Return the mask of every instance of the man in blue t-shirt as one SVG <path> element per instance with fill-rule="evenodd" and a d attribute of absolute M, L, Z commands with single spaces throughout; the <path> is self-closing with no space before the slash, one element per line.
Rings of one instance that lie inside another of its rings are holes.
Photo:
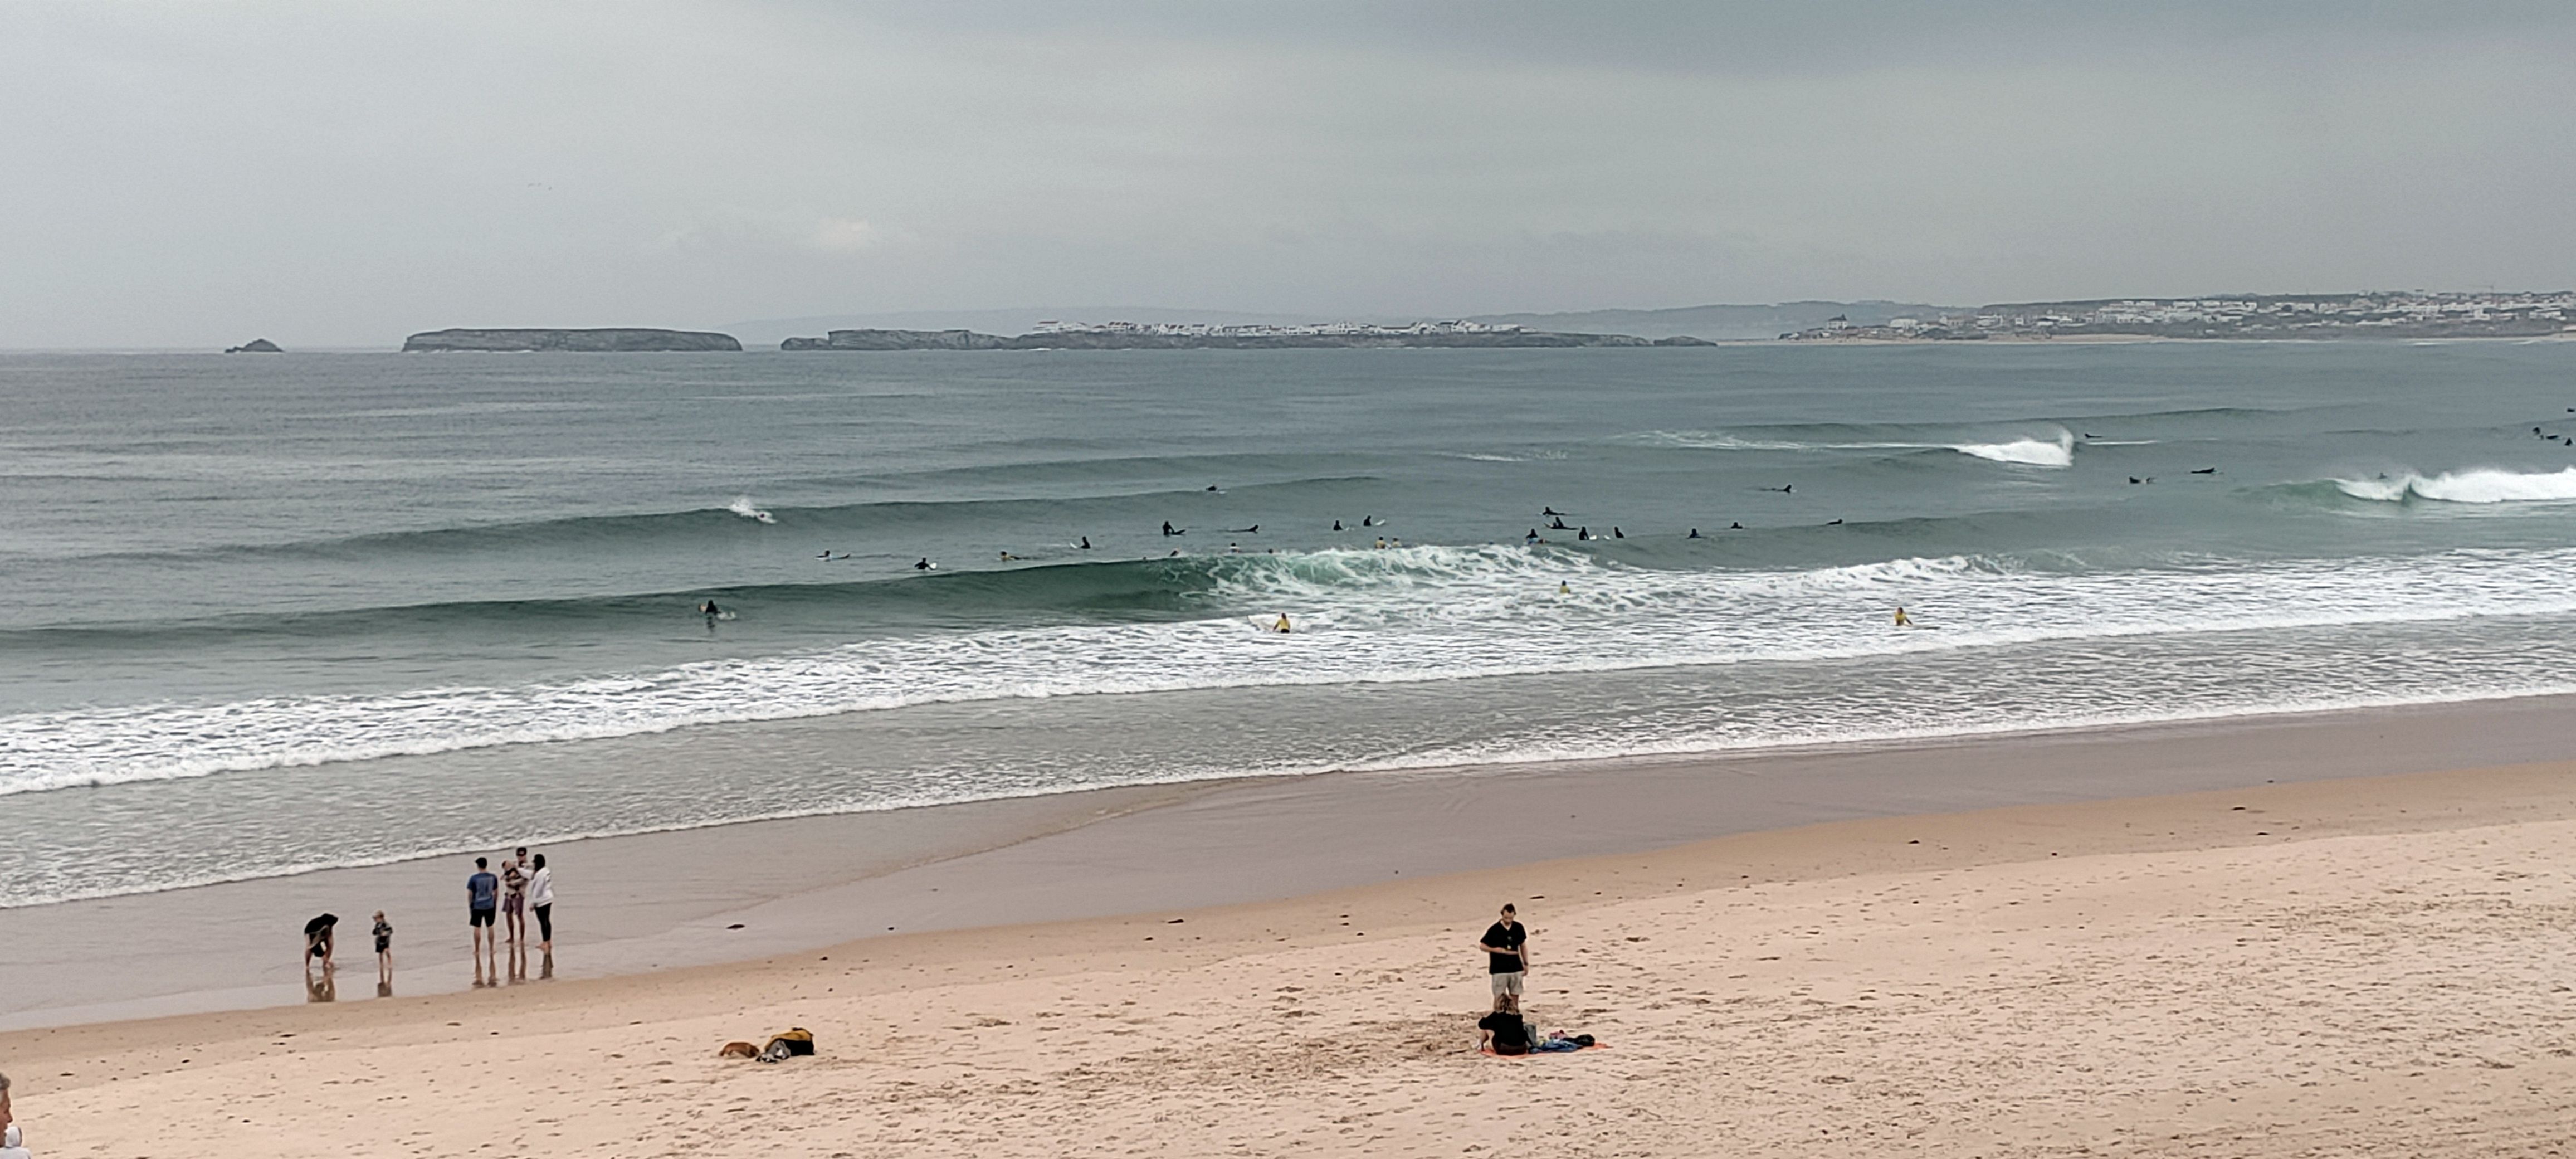
<path fill-rule="evenodd" d="M 498 902 L 499 882 L 497 876 L 488 871 L 487 858 L 477 857 L 475 861 L 476 871 L 468 880 L 469 906 L 469 923 L 474 939 L 474 956 L 478 985 L 483 981 L 488 961 L 492 980 L 497 982 L 497 934 L 494 924 Z"/>

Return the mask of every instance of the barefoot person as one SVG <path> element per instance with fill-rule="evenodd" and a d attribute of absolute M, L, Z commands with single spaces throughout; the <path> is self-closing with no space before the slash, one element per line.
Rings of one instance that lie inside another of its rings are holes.
<path fill-rule="evenodd" d="M 550 960 L 551 956 L 552 931 L 551 910 L 554 902 L 551 873 L 544 853 L 534 857 L 534 870 L 530 881 L 529 898 L 534 913 L 538 920 L 541 952 Z"/>
<path fill-rule="evenodd" d="M 334 969 L 336 915 L 324 913 L 308 921 L 304 927 L 306 972 L 310 973 L 317 958 L 325 974 Z"/>
<path fill-rule="evenodd" d="M 392 982 L 393 964 L 391 949 L 393 928 L 383 911 L 376 911 L 373 916 L 372 936 L 379 968 L 379 992 L 388 992 Z"/>
<path fill-rule="evenodd" d="M 488 967 L 492 980 L 498 981 L 497 949 L 498 933 L 494 928 L 499 888 L 498 878 L 488 871 L 488 859 L 478 856 L 475 860 L 476 871 L 467 882 L 469 898 L 469 924 L 474 940 L 473 953 L 478 983 L 483 981 Z"/>
<path fill-rule="evenodd" d="M 524 847 L 518 847 L 513 857 L 503 862 L 501 873 L 503 892 L 501 909 L 507 932 L 507 937 L 515 952 L 524 941 L 528 850 Z"/>
<path fill-rule="evenodd" d="M 1522 994 L 1527 965 L 1526 932 L 1516 918 L 1516 906 L 1507 902 L 1501 909 L 1498 921 L 1485 932 L 1478 948 L 1489 955 L 1489 972 L 1493 995 L 1517 998 Z"/>

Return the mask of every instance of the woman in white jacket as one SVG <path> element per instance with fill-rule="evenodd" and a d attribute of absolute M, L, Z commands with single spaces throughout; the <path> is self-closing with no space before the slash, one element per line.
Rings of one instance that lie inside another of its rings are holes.
<path fill-rule="evenodd" d="M 534 857 L 528 897 L 531 908 L 540 923 L 540 951 L 550 957 L 552 938 L 551 908 L 554 900 L 552 890 L 551 872 L 545 855 L 541 853 Z"/>

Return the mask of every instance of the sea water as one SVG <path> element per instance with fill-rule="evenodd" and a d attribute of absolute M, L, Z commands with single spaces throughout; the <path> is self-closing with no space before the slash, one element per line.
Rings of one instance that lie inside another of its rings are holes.
<path fill-rule="evenodd" d="M 600 834 L 1175 780 L 1711 751 L 2576 692 L 2576 344 L 2327 344 L 1929 345 L 1546 351 L 994 352 L 605 355 L 0 355 L 0 907 Z"/>

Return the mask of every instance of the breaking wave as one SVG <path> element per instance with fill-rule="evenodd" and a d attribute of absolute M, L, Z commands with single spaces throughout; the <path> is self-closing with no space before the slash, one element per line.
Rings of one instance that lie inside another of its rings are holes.
<path fill-rule="evenodd" d="M 644 734 L 704 724 L 821 716 L 933 703 L 1228 688 L 1396 683 L 1789 660 L 1836 659 L 2114 638 L 2576 612 L 2576 549 L 2544 552 L 2456 551 L 2422 557 L 2252 562 L 2196 559 L 2125 571 L 2054 571 L 2015 557 L 1953 556 L 1805 570 L 1659 571 L 1551 548 L 1428 546 L 1385 551 L 1330 551 L 1209 559 L 1176 601 L 1177 621 L 1064 624 L 861 640 L 795 653 L 717 659 L 662 669 L 506 686 L 427 687 L 390 694 L 283 696 L 210 704 L 160 703 L 0 716 L 0 795 L 517 744 Z M 1901 603 L 1930 631 L 1893 631 L 1888 611 Z M 1294 635 L 1266 630 L 1281 612 L 1295 617 Z"/>
<path fill-rule="evenodd" d="M 2342 494 L 2358 499 L 2388 502 L 2423 500 L 2468 504 L 2494 504 L 2518 502 L 2550 502 L 2576 500 L 2576 466 L 2555 472 L 2527 473 L 2495 469 L 2475 469 L 2443 473 L 2429 477 L 2413 473 L 2365 480 L 2336 479 L 2333 484 Z"/>

